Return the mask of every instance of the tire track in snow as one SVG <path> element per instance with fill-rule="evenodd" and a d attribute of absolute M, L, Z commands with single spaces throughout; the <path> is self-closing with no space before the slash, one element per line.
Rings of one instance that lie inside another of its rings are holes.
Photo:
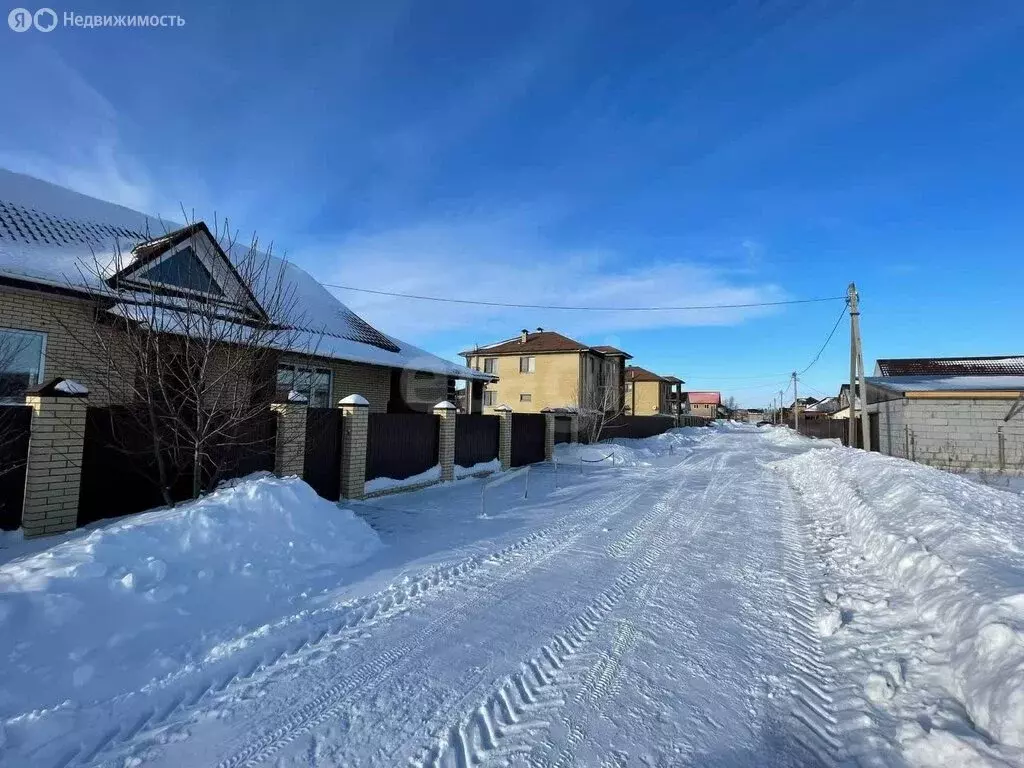
<path fill-rule="evenodd" d="M 586 714 L 615 687 L 620 677 L 622 660 L 637 640 L 635 621 L 667 574 L 671 562 L 664 556 L 675 537 L 663 535 L 664 524 L 675 516 L 677 501 L 683 490 L 681 481 L 617 541 L 607 548 L 608 556 L 620 558 L 628 552 L 634 556 L 626 570 L 560 633 L 541 646 L 538 653 L 520 664 L 520 670 L 492 685 L 491 692 L 469 713 L 450 725 L 437 728 L 436 743 L 411 763 L 417 768 L 462 768 L 531 751 L 537 733 L 551 727 L 551 718 L 567 704 L 561 692 L 577 684 L 580 688 L 572 704 L 583 707 Z M 602 653 L 597 663 L 578 671 L 576 663 L 585 645 L 623 599 L 640 583 L 628 618 L 618 623 L 611 651 Z M 574 751 L 587 735 L 587 721 L 564 715 L 561 720 L 570 737 L 556 764 L 571 765 Z M 479 689 L 478 685 L 459 701 L 464 701 Z M 701 514 L 694 527 L 704 518 Z M 644 543 L 649 545 L 636 553 Z M 661 566 L 652 574 L 654 565 Z"/>
<path fill-rule="evenodd" d="M 504 568 L 497 575 L 513 567 L 529 570 L 566 547 L 578 531 L 594 521 L 594 513 L 635 493 L 641 482 L 631 480 L 610 497 L 598 497 L 557 523 L 534 532 L 495 552 L 473 555 L 454 564 L 437 566 L 421 574 L 346 606 L 340 615 L 302 637 L 268 651 L 251 663 L 217 678 L 207 678 L 160 706 L 147 709 L 143 717 L 130 720 L 127 724 L 105 731 L 97 741 L 70 752 L 53 767 L 100 765 L 121 753 L 133 753 L 136 743 L 144 747 L 151 745 L 156 734 L 181 725 L 197 714 L 196 708 L 212 699 L 231 695 L 235 690 L 257 682 L 305 660 L 314 653 L 327 653 L 368 637 L 359 635 L 368 626 L 378 627 L 382 622 L 403 614 L 414 605 L 423 606 L 416 599 L 433 592 L 460 587 L 469 582 L 467 589 L 477 585 L 474 576 L 485 578 L 492 567 Z M 393 663 L 392 653 L 380 657 L 374 667 Z M 628 501 L 600 519 L 606 520 L 628 507 Z M 445 616 L 458 613 L 453 607 Z"/>
<path fill-rule="evenodd" d="M 439 616 L 427 626 L 410 632 L 395 645 L 352 669 L 309 695 L 300 690 L 301 703 L 263 728 L 257 723 L 237 740 L 242 744 L 217 764 L 218 768 L 233 768 L 256 765 L 271 757 L 288 744 L 326 720 L 335 716 L 356 695 L 372 683 L 379 683 L 396 675 L 415 663 L 418 649 L 433 639 L 446 633 L 456 635 L 460 617 L 464 614 L 469 605 L 496 586 L 503 586 L 524 580 L 532 570 L 573 545 L 584 530 L 604 522 L 626 510 L 645 491 L 634 489 L 641 482 L 633 482 L 622 487 L 610 497 L 604 496 L 596 498 L 568 518 L 569 524 L 554 526 L 559 535 L 550 537 L 544 547 L 525 550 L 523 555 L 489 579 L 483 579 Z"/>
<path fill-rule="evenodd" d="M 795 501 L 791 498 L 784 498 L 780 511 L 781 536 L 784 547 L 782 570 L 786 585 L 786 596 L 789 619 L 786 629 L 787 638 L 793 655 L 790 661 L 789 690 L 793 703 L 790 714 L 798 725 L 793 731 L 795 740 L 822 766 L 839 766 L 846 757 L 836 709 L 837 687 L 834 682 L 831 668 L 826 664 L 814 609 L 816 602 L 810 583 L 804 537 L 799 521 L 794 518 L 799 513 Z"/>

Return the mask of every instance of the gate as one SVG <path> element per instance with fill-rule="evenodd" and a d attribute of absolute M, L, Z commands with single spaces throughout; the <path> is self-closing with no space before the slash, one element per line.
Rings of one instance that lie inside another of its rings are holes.
<path fill-rule="evenodd" d="M 439 418 L 432 414 L 378 414 L 369 414 L 365 479 L 370 480 L 383 477 L 395 479 L 405 479 L 421 473 L 438 464 Z"/>
<path fill-rule="evenodd" d="M 512 420 L 511 429 L 512 444 L 511 457 L 511 466 L 517 467 L 545 460 L 544 444 L 545 440 L 545 414 L 524 414 L 514 413 L 510 416 Z"/>
<path fill-rule="evenodd" d="M 497 458 L 500 426 L 498 416 L 461 414 L 456 417 L 455 455 L 455 464 L 464 467 L 471 467 L 477 464 L 488 462 Z"/>
<path fill-rule="evenodd" d="M 567 443 L 571 442 L 571 418 L 566 416 L 555 416 L 555 436 L 554 441 L 556 444 L 561 443 Z"/>
<path fill-rule="evenodd" d="M 0 406 L 0 529 L 7 530 L 17 529 L 21 523 L 26 470 L 31 424 L 32 408 L 27 406 Z"/>
<path fill-rule="evenodd" d="M 342 411 L 337 408 L 307 408 L 303 478 L 321 497 L 331 501 L 338 501 L 340 497 L 342 449 Z"/>

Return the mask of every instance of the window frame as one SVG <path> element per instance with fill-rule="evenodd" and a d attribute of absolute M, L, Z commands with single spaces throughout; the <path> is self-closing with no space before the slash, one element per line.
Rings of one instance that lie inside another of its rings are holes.
<path fill-rule="evenodd" d="M 536 356 L 532 355 L 524 355 L 519 357 L 519 370 L 520 374 L 532 374 L 536 373 Z M 524 361 L 528 361 L 526 370 L 523 369 Z"/>
<path fill-rule="evenodd" d="M 309 407 L 322 407 L 313 405 L 313 391 L 312 387 L 313 377 L 319 373 L 327 373 L 327 403 L 324 407 L 331 408 L 335 407 L 332 401 L 334 371 L 327 367 L 306 366 L 294 363 L 285 363 L 279 362 L 277 367 L 275 385 L 280 381 L 280 373 L 282 369 L 292 369 L 292 379 L 291 390 L 307 397 L 307 403 Z M 300 370 L 310 374 L 310 391 L 302 392 L 295 388 L 295 380 Z"/>
<path fill-rule="evenodd" d="M 532 403 L 532 393 L 520 393 L 519 398 L 519 403 Z"/>
<path fill-rule="evenodd" d="M 497 394 L 496 390 L 485 390 L 482 393 L 482 405 L 486 407 L 494 407 L 497 398 Z"/>
<path fill-rule="evenodd" d="M 482 357 L 483 372 L 490 374 L 496 374 L 498 366 L 498 357 Z M 488 370 L 488 364 L 492 364 L 490 370 Z"/>
<path fill-rule="evenodd" d="M 39 361 L 37 376 L 37 381 L 29 384 L 29 388 L 40 385 L 45 382 L 48 335 L 48 332 L 19 328 L 0 326 L 0 334 L 6 333 L 17 334 L 25 336 L 36 336 L 41 338 Z M 0 403 L 20 402 L 22 398 L 16 395 L 12 396 L 6 396 L 0 395 Z"/>

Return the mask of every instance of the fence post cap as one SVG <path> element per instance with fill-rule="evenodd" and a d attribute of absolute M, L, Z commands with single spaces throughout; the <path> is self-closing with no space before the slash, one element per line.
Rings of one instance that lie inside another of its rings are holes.
<path fill-rule="evenodd" d="M 358 394 L 352 394 L 340 400 L 338 405 L 355 406 L 368 407 L 369 403 L 366 398 Z"/>
<path fill-rule="evenodd" d="M 434 406 L 434 410 L 457 410 L 457 406 L 446 400 L 439 403 Z"/>
<path fill-rule="evenodd" d="M 500 404 L 493 409 L 498 412 L 507 413 L 512 413 L 512 408 L 506 404 Z"/>
<path fill-rule="evenodd" d="M 72 397 L 83 398 L 89 396 L 89 389 L 79 382 L 59 377 L 29 390 L 26 394 L 43 397 Z"/>

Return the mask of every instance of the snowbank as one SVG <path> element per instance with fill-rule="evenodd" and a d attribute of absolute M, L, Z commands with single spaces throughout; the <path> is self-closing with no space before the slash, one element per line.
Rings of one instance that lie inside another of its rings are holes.
<path fill-rule="evenodd" d="M 211 647 L 276 617 L 318 584 L 338 584 L 341 570 L 367 558 L 381 546 L 376 533 L 352 513 L 324 500 L 299 479 L 257 475 L 191 504 L 127 517 L 59 541 L 50 549 L 20 557 L 0 567 L 0 718 L 70 700 L 98 699 L 171 672 L 205 654 Z"/>
<path fill-rule="evenodd" d="M 459 465 L 455 465 L 454 470 L 455 479 L 465 478 L 478 473 L 487 472 L 499 472 L 501 468 L 500 460 L 496 458 L 488 462 L 481 462 L 469 467 L 463 467 Z"/>
<path fill-rule="evenodd" d="M 939 685 L 933 700 L 952 697 L 967 715 L 955 728 L 937 728 L 935 711 L 922 706 L 916 719 L 907 718 L 900 736 L 907 756 L 924 764 L 965 764 L 961 753 L 972 752 L 982 765 L 988 739 L 1017 748 L 1024 747 L 1024 581 L 1020 558 L 1024 550 L 1024 498 L 984 487 L 963 478 L 898 459 L 846 449 L 809 452 L 778 464 L 809 507 L 822 549 L 849 583 L 838 588 L 852 593 L 851 607 L 832 631 L 888 632 L 886 644 L 902 655 L 899 666 L 908 669 L 921 686 Z M 892 697 L 901 679 L 878 671 L 871 679 L 891 682 L 883 696 L 873 696 L 869 679 L 868 698 L 876 702 Z M 883 599 L 869 598 L 856 581 L 880 588 Z M 858 628 L 858 622 L 875 621 L 875 627 Z M 852 653 L 864 641 L 851 642 Z"/>
<path fill-rule="evenodd" d="M 371 479 L 365 483 L 364 492 L 371 493 L 402 488 L 419 484 L 439 481 L 441 476 L 441 468 L 438 464 L 421 473 L 402 479 L 397 479 L 384 477 Z"/>
<path fill-rule="evenodd" d="M 610 466 L 643 467 L 659 464 L 658 460 L 699 444 L 715 434 L 711 429 L 704 427 L 684 427 L 672 429 L 660 435 L 647 438 L 613 438 L 593 445 L 561 443 L 555 445 L 554 457 L 559 463 L 578 464 L 582 461 L 593 466 Z"/>

